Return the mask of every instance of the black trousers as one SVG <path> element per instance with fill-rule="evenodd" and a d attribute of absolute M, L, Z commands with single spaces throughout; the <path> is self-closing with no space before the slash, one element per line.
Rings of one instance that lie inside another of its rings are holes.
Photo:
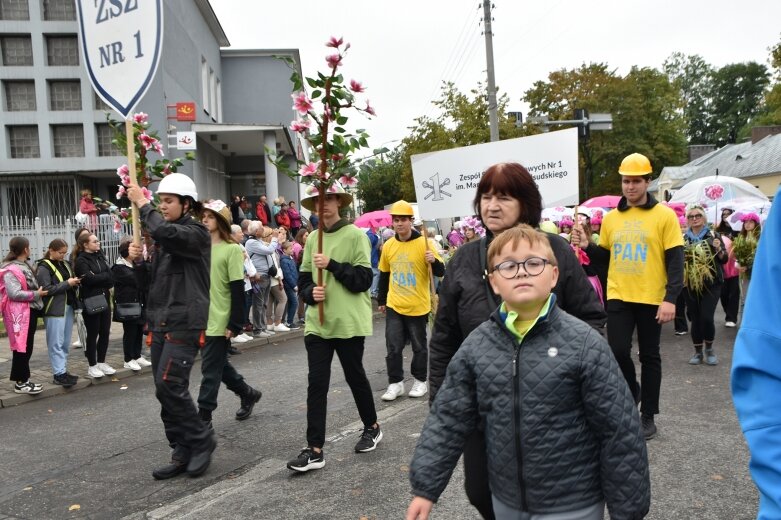
<path fill-rule="evenodd" d="M 463 457 L 465 481 L 465 491 L 470 502 L 479 512 L 484 519 L 491 520 L 495 518 L 489 482 L 488 461 L 486 453 L 485 437 L 482 431 L 477 430 L 466 440 Z"/>
<path fill-rule="evenodd" d="M 217 409 L 217 399 L 221 381 L 227 388 L 240 396 L 246 394 L 249 389 L 243 378 L 229 362 L 227 352 L 231 340 L 222 336 L 206 336 L 206 341 L 204 347 L 201 351 L 202 363 L 201 367 L 202 379 L 198 399 L 198 405 L 200 409 L 211 411 Z"/>
<path fill-rule="evenodd" d="M 144 326 L 143 323 L 139 323 L 123 322 L 123 343 L 124 361 L 128 362 L 132 360 L 138 359 L 141 355 L 144 340 L 143 331 Z"/>
<path fill-rule="evenodd" d="M 676 332 L 688 332 L 688 323 L 686 315 L 686 296 L 682 290 L 676 301 L 676 309 L 674 323 L 674 327 Z"/>
<path fill-rule="evenodd" d="M 97 363 L 104 363 L 106 358 L 107 353 L 111 323 L 111 310 L 108 308 L 100 313 L 90 315 L 83 311 L 83 317 L 87 333 L 87 343 L 85 346 L 85 354 L 88 360 L 89 365 L 93 366 Z"/>
<path fill-rule="evenodd" d="M 739 276 L 729 278 L 725 278 L 720 295 L 720 299 L 725 315 L 725 321 L 737 323 L 738 312 L 740 303 L 740 287 Z"/>
<path fill-rule="evenodd" d="M 30 322 L 28 328 L 26 347 L 26 353 L 12 351 L 12 364 L 9 380 L 23 383 L 28 381 L 30 377 L 30 371 L 29 362 L 33 352 L 34 340 L 34 336 L 37 329 L 38 318 L 43 314 L 40 310 L 30 309 Z"/>
<path fill-rule="evenodd" d="M 691 323 L 691 337 L 694 345 L 702 345 L 704 341 L 713 342 L 715 335 L 714 315 L 721 291 L 721 284 L 717 284 L 706 288 L 699 294 L 694 293 L 685 288 L 683 292 L 685 293 L 687 302 L 687 314 Z"/>
<path fill-rule="evenodd" d="M 362 363 L 364 348 L 364 337 L 326 339 L 309 333 L 305 338 L 308 361 L 307 418 L 307 442 L 310 447 L 322 448 L 325 441 L 327 406 L 327 399 L 330 381 L 331 365 L 334 353 L 338 356 L 347 383 L 350 388 L 364 426 L 368 427 L 378 422 L 371 388 Z"/>
<path fill-rule="evenodd" d="M 661 326 L 655 319 L 659 306 L 613 300 L 607 300 L 607 328 L 608 342 L 635 399 L 641 401 L 641 412 L 646 415 L 654 415 L 659 413 L 659 399 L 662 374 L 660 347 Z M 641 369 L 641 385 L 638 385 L 635 368 L 631 356 L 633 332 L 637 329 Z"/>
<path fill-rule="evenodd" d="M 157 398 L 161 405 L 161 418 L 163 422 L 166 436 L 173 451 L 172 459 L 182 462 L 189 461 L 191 454 L 208 449 L 212 442 L 212 435 L 200 418 L 194 402 L 189 392 L 190 373 L 199 349 L 200 331 L 174 331 L 165 333 L 157 332 L 152 334 L 151 359 Z"/>
<path fill-rule="evenodd" d="M 428 314 L 421 316 L 410 316 L 399 314 L 391 308 L 387 308 L 385 334 L 387 352 L 386 363 L 389 383 L 397 383 L 403 381 L 404 377 L 403 362 L 403 351 L 407 339 L 410 340 L 413 353 L 410 370 L 414 378 L 423 382 L 427 381 L 428 353 L 426 339 L 426 330 Z"/>

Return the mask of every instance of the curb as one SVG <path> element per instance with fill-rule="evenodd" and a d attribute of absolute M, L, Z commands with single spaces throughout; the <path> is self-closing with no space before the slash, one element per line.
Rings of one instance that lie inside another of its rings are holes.
<path fill-rule="evenodd" d="M 134 371 L 124 368 L 117 368 L 115 374 L 97 379 L 92 379 L 85 376 L 80 378 L 76 385 L 67 389 L 52 383 L 47 384 L 42 392 L 36 395 L 14 394 L 5 398 L 0 398 L 0 409 L 5 408 L 15 407 L 50 397 L 67 394 L 96 385 L 107 384 L 143 374 L 151 373 L 151 367 L 145 367 L 140 371 Z M 282 343 L 292 339 L 296 339 L 304 336 L 304 328 L 282 334 L 278 337 L 266 338 L 255 338 L 246 342 L 232 345 L 242 352 L 255 349 L 262 346 Z"/>

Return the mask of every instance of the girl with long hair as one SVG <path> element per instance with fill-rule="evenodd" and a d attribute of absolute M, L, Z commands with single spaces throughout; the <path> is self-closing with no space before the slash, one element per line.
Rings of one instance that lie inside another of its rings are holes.
<path fill-rule="evenodd" d="M 14 383 L 14 392 L 21 394 L 38 394 L 43 390 L 42 385 L 31 382 L 29 361 L 33 351 L 33 342 L 43 303 L 43 297 L 47 295 L 47 291 L 39 286 L 28 261 L 30 254 L 29 241 L 23 237 L 13 237 L 9 243 L 9 252 L 0 265 L 0 278 L 3 282 L 0 286 L 0 304 L 12 354 L 12 364 L 10 378 Z"/>

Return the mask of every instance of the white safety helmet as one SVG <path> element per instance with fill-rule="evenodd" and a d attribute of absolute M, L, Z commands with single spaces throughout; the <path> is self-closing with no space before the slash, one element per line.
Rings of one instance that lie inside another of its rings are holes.
<path fill-rule="evenodd" d="M 188 196 L 197 201 L 198 200 L 198 196 L 195 184 L 191 178 L 186 175 L 179 173 L 170 173 L 162 179 L 159 183 L 157 191 L 158 194 L 173 194 L 181 196 Z"/>

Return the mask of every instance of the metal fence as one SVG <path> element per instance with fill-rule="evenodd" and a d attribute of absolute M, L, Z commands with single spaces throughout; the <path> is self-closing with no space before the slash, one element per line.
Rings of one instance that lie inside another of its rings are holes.
<path fill-rule="evenodd" d="M 19 218 L 0 217 L 0 259 L 8 253 L 9 240 L 16 236 L 22 236 L 30 240 L 31 260 L 35 261 L 43 257 L 51 241 L 57 238 L 64 239 L 68 244 L 70 252 L 75 244 L 75 230 L 83 226 L 70 217 Z M 124 237 L 132 236 L 132 226 L 128 223 L 124 223 L 119 233 L 114 231 L 114 219 L 109 215 L 99 215 L 96 234 L 101 242 L 101 247 L 110 266 L 114 263 L 118 255 L 119 244 Z"/>

